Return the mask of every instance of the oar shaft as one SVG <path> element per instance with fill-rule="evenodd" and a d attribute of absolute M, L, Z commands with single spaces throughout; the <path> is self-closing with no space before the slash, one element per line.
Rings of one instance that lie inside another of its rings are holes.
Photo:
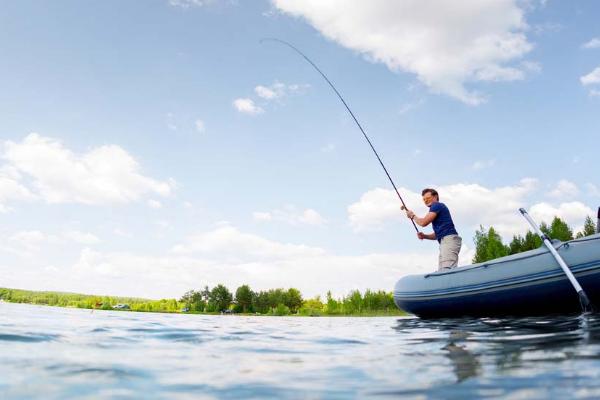
<path fill-rule="evenodd" d="M 563 259 L 556 250 L 549 238 L 539 227 L 536 222 L 532 219 L 524 208 L 520 208 L 519 210 L 523 216 L 529 223 L 536 233 L 543 241 L 543 242 L 557 262 L 567 277 L 579 296 L 582 307 L 586 312 L 589 309 L 591 305 L 585 292 Z"/>

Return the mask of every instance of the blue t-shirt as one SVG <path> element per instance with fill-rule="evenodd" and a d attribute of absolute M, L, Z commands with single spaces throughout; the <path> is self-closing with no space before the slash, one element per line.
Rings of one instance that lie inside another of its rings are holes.
<path fill-rule="evenodd" d="M 433 229 L 436 236 L 438 242 L 445 236 L 453 234 L 458 234 L 453 223 L 451 215 L 449 210 L 446 205 L 440 202 L 435 202 L 430 205 L 429 211 L 437 214 L 435 218 L 432 222 Z"/>

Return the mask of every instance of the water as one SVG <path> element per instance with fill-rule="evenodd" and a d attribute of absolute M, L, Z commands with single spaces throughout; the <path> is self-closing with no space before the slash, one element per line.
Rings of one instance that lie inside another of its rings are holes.
<path fill-rule="evenodd" d="M 0 303 L 0 398 L 178 399 L 215 398 L 233 399 L 248 398 L 416 398 L 448 399 L 481 398 L 600 398 L 600 320 L 599 316 L 511 319 L 455 319 L 424 321 L 414 318 L 320 318 L 177 315 L 83 310 Z"/>

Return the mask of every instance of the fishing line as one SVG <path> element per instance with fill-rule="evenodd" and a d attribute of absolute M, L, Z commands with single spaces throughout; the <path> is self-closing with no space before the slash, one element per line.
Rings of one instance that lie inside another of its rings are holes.
<path fill-rule="evenodd" d="M 311 60 L 302 52 L 297 48 L 288 42 L 275 38 L 265 38 L 260 40 L 260 44 L 266 41 L 271 41 L 285 45 L 292 49 L 300 55 L 317 70 L 337 95 L 347 110 L 360 130 L 374 153 L 392 185 L 402 205 L 403 209 L 407 209 L 406 205 L 395 184 L 383 162 L 366 133 L 349 107 L 344 99 L 334 85 L 315 63 Z M 419 231 L 413 219 L 411 219 L 412 224 L 417 232 Z"/>

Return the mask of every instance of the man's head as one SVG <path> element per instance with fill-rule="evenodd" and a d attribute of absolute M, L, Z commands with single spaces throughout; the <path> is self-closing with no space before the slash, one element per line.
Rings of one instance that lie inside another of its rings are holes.
<path fill-rule="evenodd" d="M 422 190 L 422 197 L 425 204 L 425 205 L 429 207 L 432 203 L 439 201 L 439 197 L 438 192 L 434 189 L 430 188 L 426 188 Z"/>

